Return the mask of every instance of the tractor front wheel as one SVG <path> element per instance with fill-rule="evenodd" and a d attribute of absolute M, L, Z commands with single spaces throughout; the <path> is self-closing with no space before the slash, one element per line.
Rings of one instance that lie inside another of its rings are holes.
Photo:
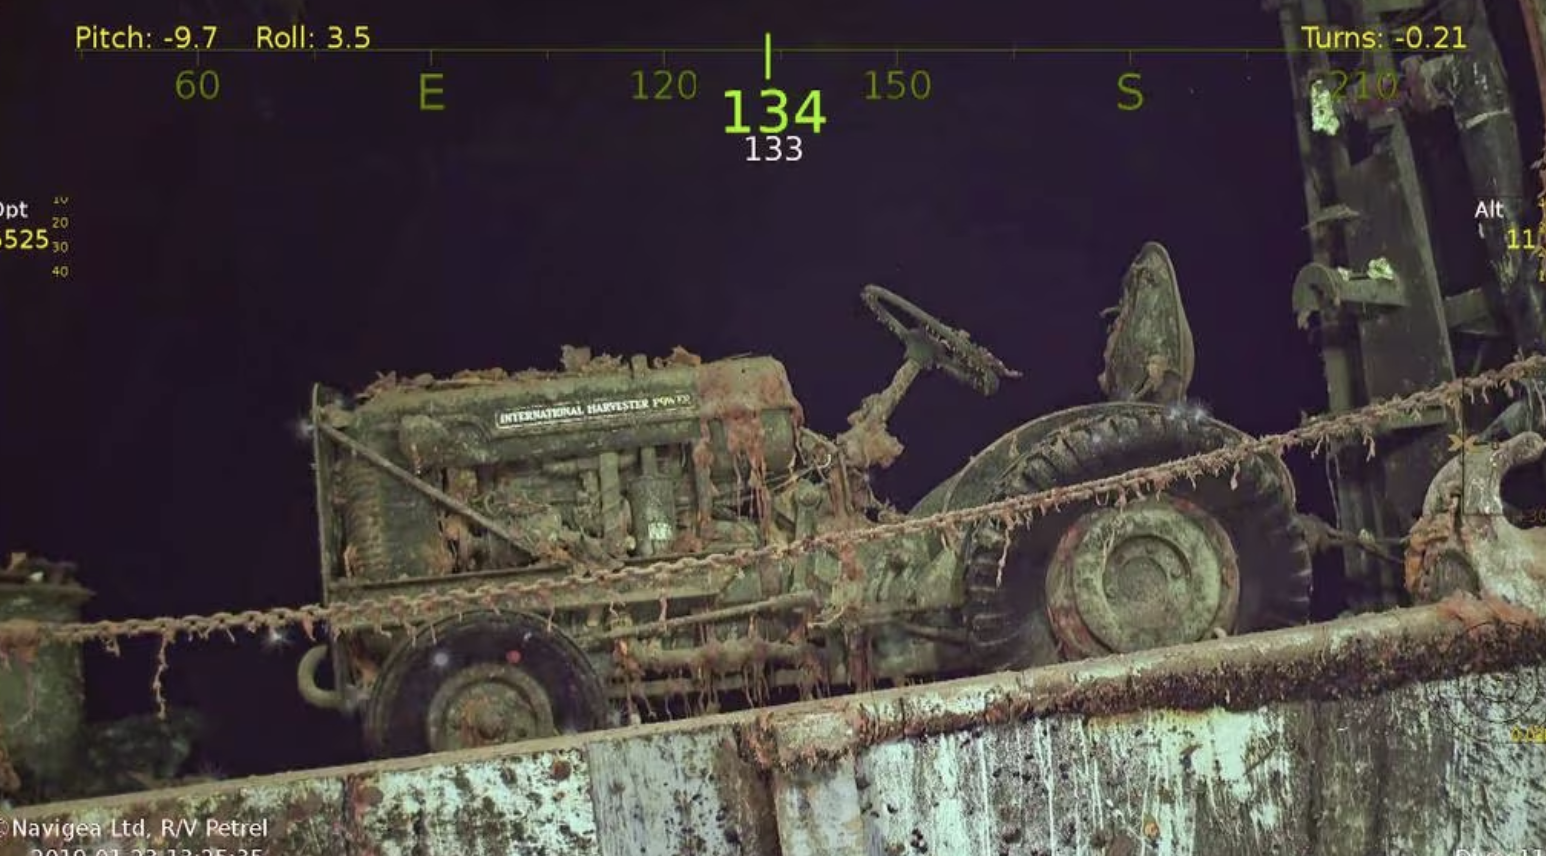
<path fill-rule="evenodd" d="M 365 716 L 365 740 L 376 757 L 397 757 L 502 744 L 597 729 L 606 726 L 607 711 L 605 691 L 587 657 L 566 636 L 537 617 L 516 613 L 480 613 L 442 623 L 398 648 L 389 656 L 371 689 Z"/>

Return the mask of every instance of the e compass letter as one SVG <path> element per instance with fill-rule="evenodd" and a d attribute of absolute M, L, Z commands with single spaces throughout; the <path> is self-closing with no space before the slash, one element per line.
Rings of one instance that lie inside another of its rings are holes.
<path fill-rule="evenodd" d="M 559 404 L 505 411 L 495 414 L 495 430 L 508 431 L 539 425 L 581 421 L 647 412 L 676 411 L 691 408 L 694 403 L 693 395 L 686 393 L 671 394 L 570 404 Z"/>

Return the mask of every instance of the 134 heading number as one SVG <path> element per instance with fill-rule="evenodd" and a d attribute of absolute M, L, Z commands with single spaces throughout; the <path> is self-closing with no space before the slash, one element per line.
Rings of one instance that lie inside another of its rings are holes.
<path fill-rule="evenodd" d="M 764 135 L 781 135 L 792 125 L 807 125 L 811 133 L 819 134 L 827 119 L 822 115 L 821 90 L 813 90 L 807 93 L 791 119 L 788 110 L 790 98 L 782 89 L 767 88 L 758 93 L 764 104 L 763 116 L 768 120 L 756 127 L 757 132 Z M 732 106 L 732 122 L 724 128 L 727 134 L 747 135 L 752 133 L 752 128 L 744 121 L 743 90 L 727 90 L 725 94 Z"/>

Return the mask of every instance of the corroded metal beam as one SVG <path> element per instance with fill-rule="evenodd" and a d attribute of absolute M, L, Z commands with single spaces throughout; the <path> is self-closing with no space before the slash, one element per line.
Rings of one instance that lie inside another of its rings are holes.
<path fill-rule="evenodd" d="M 456 754 L 390 761 L 27 809 L 7 818 L 0 856 L 27 852 L 23 838 L 49 823 L 87 825 L 72 842 L 35 836 L 38 844 L 96 849 L 116 833 L 123 853 L 188 819 L 198 832 L 158 841 L 179 851 L 262 849 L 265 856 L 439 854 L 744 854 L 795 856 L 867 853 L 1137 853 L 1148 843 L 1164 854 L 1288 852 L 1332 855 L 1520 847 L 1546 814 L 1546 746 L 1524 746 L 1546 718 L 1546 628 L 1532 614 L 1499 602 L 1457 596 L 1432 606 L 1169 649 L 845 698 Z M 263 824 L 255 835 L 220 835 L 220 823 Z"/>

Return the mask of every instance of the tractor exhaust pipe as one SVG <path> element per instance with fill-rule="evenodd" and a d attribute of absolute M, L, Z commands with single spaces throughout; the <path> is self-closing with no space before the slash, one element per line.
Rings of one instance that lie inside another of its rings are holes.
<path fill-rule="evenodd" d="M 343 696 L 339 690 L 327 690 L 319 686 L 316 679 L 316 674 L 318 667 L 329 650 L 328 645 L 317 645 L 306 652 L 300 660 L 297 671 L 297 686 L 300 694 L 307 703 L 323 709 L 338 710 L 343 707 Z"/>

